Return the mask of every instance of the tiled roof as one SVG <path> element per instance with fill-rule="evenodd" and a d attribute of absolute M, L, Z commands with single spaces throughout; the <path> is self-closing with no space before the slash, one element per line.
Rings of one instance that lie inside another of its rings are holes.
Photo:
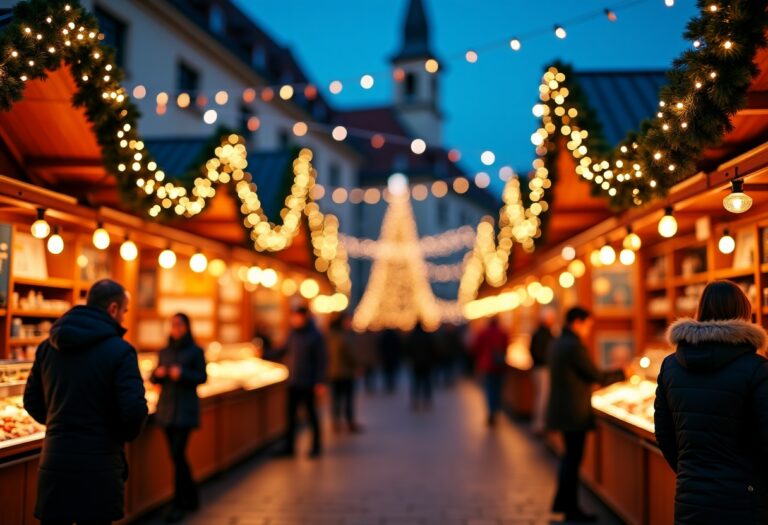
<path fill-rule="evenodd" d="M 667 82 L 665 71 L 649 71 L 614 71 L 574 72 L 576 79 L 586 95 L 589 103 L 602 125 L 605 138 L 610 146 L 616 146 L 630 131 L 638 131 L 642 121 L 655 115 L 658 110 L 659 91 Z"/>
<path fill-rule="evenodd" d="M 297 151 L 286 149 L 269 152 L 256 152 L 248 155 L 248 170 L 257 186 L 264 213 L 269 217 L 278 217 L 283 205 L 283 198 L 287 193 L 291 185 L 292 163 Z M 204 148 L 210 144 L 210 138 L 172 138 L 170 139 L 150 139 L 144 140 L 148 149 L 160 165 L 166 167 L 165 172 L 170 178 L 181 178 L 194 168 L 193 163 L 200 158 Z"/>

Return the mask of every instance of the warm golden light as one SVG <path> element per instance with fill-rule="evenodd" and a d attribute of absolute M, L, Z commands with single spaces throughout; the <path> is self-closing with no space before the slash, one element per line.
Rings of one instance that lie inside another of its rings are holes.
<path fill-rule="evenodd" d="M 167 248 L 160 253 L 158 259 L 158 263 L 162 268 L 167 269 L 172 269 L 176 265 L 177 259 L 175 252 L 171 249 Z"/>
<path fill-rule="evenodd" d="M 121 245 L 119 251 L 121 258 L 125 261 L 134 261 L 138 256 L 138 249 L 135 243 L 127 237 Z"/>
<path fill-rule="evenodd" d="M 202 273 L 207 269 L 208 265 L 208 260 L 206 256 L 201 252 L 197 252 L 190 258 L 189 263 L 190 268 L 193 272 L 198 273 Z"/>
<path fill-rule="evenodd" d="M 215 258 L 210 261 L 208 265 L 208 271 L 213 277 L 218 278 L 225 274 L 228 266 L 225 261 L 219 258 Z"/>
<path fill-rule="evenodd" d="M 622 265 L 629 266 L 635 263 L 636 257 L 635 251 L 625 248 L 621 250 L 619 258 Z"/>
<path fill-rule="evenodd" d="M 319 285 L 316 280 L 310 278 L 306 278 L 301 284 L 299 290 L 301 295 L 306 299 L 312 299 L 318 295 L 320 290 Z"/>
<path fill-rule="evenodd" d="M 47 237 L 51 232 L 51 228 L 49 224 L 45 219 L 45 209 L 41 208 L 37 208 L 37 220 L 33 222 L 30 229 L 32 236 L 38 239 L 43 239 Z"/>
<path fill-rule="evenodd" d="M 677 232 L 678 228 L 678 224 L 673 214 L 673 209 L 670 207 L 666 208 L 664 216 L 661 219 L 658 224 L 658 231 L 661 236 L 666 238 L 670 238 L 674 236 Z"/>
<path fill-rule="evenodd" d="M 109 246 L 111 242 L 110 236 L 106 229 L 104 228 L 102 223 L 98 223 L 97 229 L 93 232 L 92 239 L 93 244 L 97 249 L 102 250 L 106 250 Z"/>
<path fill-rule="evenodd" d="M 48 251 L 52 254 L 57 255 L 63 252 L 64 247 L 64 243 L 63 239 L 59 233 L 59 227 L 54 227 L 52 235 L 48 239 L 47 243 L 47 247 Z"/>
<path fill-rule="evenodd" d="M 734 238 L 730 234 L 728 229 L 725 229 L 721 238 L 719 239 L 718 246 L 719 251 L 724 254 L 730 254 L 734 252 L 736 245 Z"/>

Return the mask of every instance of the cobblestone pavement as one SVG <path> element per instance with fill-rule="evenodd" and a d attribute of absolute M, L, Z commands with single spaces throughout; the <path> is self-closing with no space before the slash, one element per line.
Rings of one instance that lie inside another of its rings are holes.
<path fill-rule="evenodd" d="M 406 396 L 360 395 L 359 411 L 366 430 L 362 435 L 333 435 L 327 428 L 326 453 L 321 459 L 311 460 L 304 454 L 309 444 L 305 440 L 296 459 L 255 458 L 204 485 L 202 509 L 183 522 L 195 525 L 318 525 L 333 524 L 356 525 L 469 525 L 550 524 L 549 507 L 554 489 L 556 463 L 554 458 L 521 427 L 503 418 L 494 429 L 485 427 L 481 391 L 470 383 L 462 383 L 452 389 L 438 391 L 433 411 L 416 413 L 409 411 Z M 598 513 L 603 524 L 621 524 L 586 492 L 582 495 L 588 509 Z M 162 524 L 161 512 L 143 520 L 142 525 Z"/>

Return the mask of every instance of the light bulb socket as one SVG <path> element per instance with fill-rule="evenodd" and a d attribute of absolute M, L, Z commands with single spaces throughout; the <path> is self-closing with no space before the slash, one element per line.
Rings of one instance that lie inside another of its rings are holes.
<path fill-rule="evenodd" d="M 54 225 L 52 229 L 53 233 L 53 235 L 59 235 L 60 233 L 60 228 L 58 225 Z"/>
<path fill-rule="evenodd" d="M 743 187 L 744 183 L 743 179 L 739 178 L 734 178 L 731 182 L 732 189 L 731 192 L 734 193 L 743 193 Z"/>
<path fill-rule="evenodd" d="M 673 216 L 674 214 L 674 210 L 672 206 L 668 206 L 666 207 L 665 208 L 665 216 Z"/>
<path fill-rule="evenodd" d="M 730 237 L 730 233 L 728 228 L 725 228 L 723 231 L 723 237 Z"/>
<path fill-rule="evenodd" d="M 37 220 L 45 220 L 45 214 L 47 210 L 44 208 L 40 207 L 36 209 L 37 216 Z"/>

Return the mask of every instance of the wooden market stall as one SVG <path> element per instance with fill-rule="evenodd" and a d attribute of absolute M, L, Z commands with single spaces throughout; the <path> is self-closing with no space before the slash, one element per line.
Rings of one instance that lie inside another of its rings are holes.
<path fill-rule="evenodd" d="M 587 210 L 587 216 L 601 212 L 604 216 L 567 232 L 559 225 L 574 225 L 574 202 L 593 203 L 578 186 L 589 189 L 589 184 L 579 180 L 570 152 L 561 147 L 556 160 L 560 168 L 550 203 L 550 232 L 544 231 L 545 240 L 532 255 L 515 251 L 504 293 L 519 291 L 522 297 L 532 284 L 551 287 L 554 292 L 550 305 L 562 313 L 570 306 L 581 304 L 594 312 L 596 323 L 589 346 L 598 365 L 607 368 L 633 354 L 640 372 L 629 380 L 596 392 L 592 401 L 598 415 L 597 429 L 589 438 L 581 477 L 625 521 L 632 524 L 673 524 L 675 477 L 658 450 L 653 433 L 653 405 L 657 375 L 661 360 L 672 351 L 664 336 L 671 321 L 694 314 L 699 296 L 707 281 L 728 278 L 741 286 L 752 301 L 755 322 L 768 328 L 768 51 L 761 49 L 754 58 L 759 71 L 750 84 L 745 107 L 731 118 L 732 128 L 717 147 L 708 148 L 698 160 L 699 172 L 672 187 L 667 197 L 621 213 L 609 213 L 605 206 Z M 512 412 L 525 413 L 530 409 L 530 384 L 525 359 L 519 356 L 527 351 L 525 336 L 535 330 L 537 306 L 533 301 L 506 314 L 513 339 L 507 403 Z M 750 210 L 738 214 L 725 210 L 723 200 L 730 192 L 733 178 L 743 180 L 743 191 L 754 200 Z M 630 229 L 640 237 L 643 245 L 623 265 L 617 256 Z M 659 234 L 659 222 L 671 206 L 678 230 L 668 239 Z M 607 245 L 613 248 L 615 263 L 600 263 L 599 251 Z"/>
<path fill-rule="evenodd" d="M 68 67 L 49 74 L 47 79 L 28 81 L 23 99 L 0 115 L 0 423 L 0 525 L 32 524 L 38 460 L 44 430 L 27 416 L 20 399 L 37 345 L 45 339 L 53 321 L 72 306 L 83 303 L 90 284 L 106 276 L 122 282 L 131 295 L 126 337 L 139 351 L 140 368 L 146 379 L 156 363 L 156 352 L 166 343 L 167 319 L 177 311 L 190 313 L 199 342 L 207 349 L 209 382 L 198 389 L 202 398 L 202 426 L 191 438 L 190 455 L 194 476 L 201 480 L 221 471 L 280 437 L 285 427 L 286 368 L 258 359 L 259 347 L 251 342 L 257 331 L 278 340 L 285 331 L 285 313 L 304 279 L 316 280 L 323 291 L 330 287 L 316 271 L 306 223 L 292 245 L 283 255 L 263 256 L 250 249 L 248 236 L 232 194 L 222 190 L 210 203 L 210 212 L 195 220 L 158 221 L 123 204 L 112 174 L 105 169 L 101 151 L 84 109 L 71 105 L 76 88 Z M 169 500 L 172 492 L 172 470 L 162 431 L 151 423 L 127 449 L 131 471 L 126 500 L 126 522 Z M 289 151 L 279 169 L 262 173 L 281 182 L 271 199 L 282 203 L 281 190 L 290 186 L 292 155 Z M 31 224 L 42 216 L 62 242 L 57 246 L 30 235 Z M 171 249 L 178 260 L 168 269 L 158 262 L 160 252 Z M 110 244 L 102 249 L 95 247 L 94 229 L 103 227 Z M 275 279 L 261 284 L 251 277 L 255 269 L 272 271 Z M 209 263 L 200 271 L 192 270 L 189 260 L 201 252 Z M 150 409 L 156 402 L 158 391 L 146 382 Z M 132 241 L 133 248 L 124 253 L 126 239 Z"/>

